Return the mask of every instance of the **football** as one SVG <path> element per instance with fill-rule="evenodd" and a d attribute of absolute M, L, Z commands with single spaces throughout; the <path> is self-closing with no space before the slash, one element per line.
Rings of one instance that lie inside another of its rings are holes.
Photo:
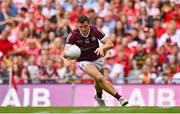
<path fill-rule="evenodd" d="M 75 45 L 72 45 L 72 47 L 71 45 L 69 49 L 67 49 L 66 54 L 70 59 L 78 59 L 80 57 L 81 53 L 81 51 L 79 47 Z"/>

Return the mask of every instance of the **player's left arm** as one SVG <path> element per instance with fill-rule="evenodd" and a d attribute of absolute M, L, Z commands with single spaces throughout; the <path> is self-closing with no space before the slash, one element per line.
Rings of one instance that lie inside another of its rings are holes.
<path fill-rule="evenodd" d="M 112 49 L 114 45 L 110 38 L 106 37 L 100 40 L 104 45 L 103 45 L 95 50 L 95 53 L 98 55 L 104 56 L 107 50 L 108 51 L 110 49 Z"/>

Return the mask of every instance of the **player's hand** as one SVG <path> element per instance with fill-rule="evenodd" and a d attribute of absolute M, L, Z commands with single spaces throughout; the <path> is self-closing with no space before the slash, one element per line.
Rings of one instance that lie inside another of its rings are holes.
<path fill-rule="evenodd" d="M 68 58 L 68 57 L 65 53 L 63 56 L 64 58 Z"/>
<path fill-rule="evenodd" d="M 66 53 L 64 53 L 63 55 L 63 59 L 64 58 L 68 60 L 70 59 Z"/>
<path fill-rule="evenodd" d="M 70 57 L 65 54 L 63 57 L 68 60 L 72 60 L 69 58 Z"/>
<path fill-rule="evenodd" d="M 104 51 L 103 47 L 100 47 L 96 49 L 95 52 L 97 55 L 105 56 L 104 55 Z"/>

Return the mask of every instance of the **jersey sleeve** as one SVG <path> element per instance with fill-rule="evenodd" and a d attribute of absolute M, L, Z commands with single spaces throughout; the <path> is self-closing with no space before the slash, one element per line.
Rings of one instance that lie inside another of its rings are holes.
<path fill-rule="evenodd" d="M 68 36 L 66 40 L 66 44 L 71 44 L 71 45 L 75 44 L 76 39 L 75 39 L 74 35 L 75 36 L 72 31 Z"/>
<path fill-rule="evenodd" d="M 106 35 L 102 32 L 103 31 L 95 27 L 92 29 L 94 29 L 95 37 L 99 39 L 100 40 L 104 38 L 105 36 Z"/>

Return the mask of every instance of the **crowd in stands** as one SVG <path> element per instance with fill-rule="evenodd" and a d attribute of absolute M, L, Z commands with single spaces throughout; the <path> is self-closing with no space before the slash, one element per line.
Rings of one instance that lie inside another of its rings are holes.
<path fill-rule="evenodd" d="M 34 83 L 81 83 L 85 84 L 94 82 L 77 66 L 76 61 L 68 61 L 62 58 L 62 53 L 65 42 L 68 35 L 76 26 L 77 18 L 81 15 L 87 15 L 90 19 L 91 24 L 102 30 L 114 43 L 114 48 L 106 53 L 105 58 L 105 66 L 104 75 L 113 83 L 119 84 L 128 83 L 159 84 L 165 84 L 180 83 L 180 0 L 0 0 L 0 83 L 8 83 L 10 73 L 18 84 Z"/>

